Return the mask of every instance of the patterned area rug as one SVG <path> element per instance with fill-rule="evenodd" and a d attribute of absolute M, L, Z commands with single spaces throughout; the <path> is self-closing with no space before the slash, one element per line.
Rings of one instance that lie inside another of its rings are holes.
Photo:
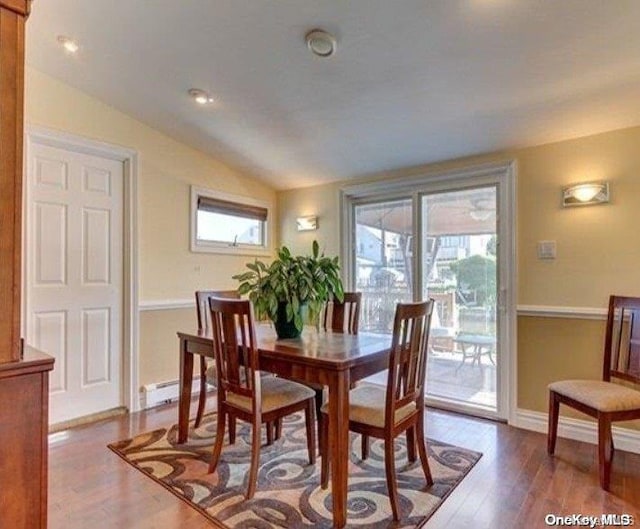
<path fill-rule="evenodd" d="M 314 467 L 308 464 L 303 414 L 292 415 L 285 420 L 281 438 L 272 445 L 261 447 L 257 489 L 254 498 L 248 501 L 244 499 L 250 454 L 250 429 L 246 423 L 238 422 L 238 433 L 235 445 L 225 443 L 216 473 L 206 474 L 215 434 L 216 414 L 206 416 L 198 429 L 190 429 L 188 443 L 177 444 L 177 426 L 157 430 L 109 445 L 114 452 L 198 510 L 211 520 L 230 528 L 331 528 L 331 489 L 322 490 L 319 485 L 319 458 Z M 396 466 L 402 522 L 393 527 L 418 527 L 427 520 L 481 457 L 479 453 L 428 439 L 429 460 L 435 484 L 427 488 L 419 461 L 408 465 L 405 440 L 402 435 L 396 441 Z M 351 447 L 348 502 L 348 527 L 386 528 L 393 525 L 385 478 L 383 442 L 372 439 L 369 459 L 360 461 L 360 436 L 351 433 Z"/>

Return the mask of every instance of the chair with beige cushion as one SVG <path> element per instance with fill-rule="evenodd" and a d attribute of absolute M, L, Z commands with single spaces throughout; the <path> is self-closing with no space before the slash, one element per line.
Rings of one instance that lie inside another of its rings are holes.
<path fill-rule="evenodd" d="M 426 302 L 398 304 L 395 315 L 387 384 L 386 388 L 370 385 L 363 385 L 351 390 L 349 394 L 349 429 L 365 436 L 372 436 L 384 440 L 386 479 L 394 520 L 400 520 L 394 456 L 394 439 L 406 430 L 408 456 L 411 462 L 416 461 L 416 443 L 427 484 L 432 486 L 433 482 L 428 461 L 424 433 L 424 391 L 427 356 L 427 343 L 431 316 L 433 308 L 433 299 Z M 320 450 L 322 459 L 321 470 L 321 486 L 326 489 L 329 478 L 329 448 L 330 436 L 327 404 L 322 407 L 321 422 Z"/>
<path fill-rule="evenodd" d="M 598 452 L 600 485 L 605 490 L 609 490 L 614 447 L 611 429 L 611 422 L 640 419 L 640 392 L 637 388 L 640 383 L 640 298 L 610 296 L 604 348 L 603 380 L 566 380 L 555 382 L 549 385 L 549 413 L 548 452 L 551 456 L 555 450 L 559 410 L 559 404 L 566 404 L 598 420 Z M 622 385 L 611 382 L 612 377 L 623 381 L 628 385 Z"/>
<path fill-rule="evenodd" d="M 254 324 L 253 306 L 249 300 L 231 300 L 212 297 L 208 300 L 211 312 L 213 347 L 216 366 L 218 387 L 217 406 L 218 416 L 216 437 L 209 472 L 213 472 L 217 466 L 222 450 L 227 416 L 249 422 L 252 428 L 251 458 L 246 499 L 252 498 L 256 488 L 261 436 L 261 424 L 273 423 L 286 416 L 301 411 L 305 412 L 308 451 L 310 464 L 315 464 L 314 405 L 314 392 L 305 385 L 282 378 L 260 376 L 258 352 Z"/>
<path fill-rule="evenodd" d="M 357 334 L 359 327 L 359 318 L 362 292 L 343 292 L 343 302 L 332 300 L 326 303 L 320 316 L 320 321 L 322 321 L 322 327 L 325 332 L 331 332 L 353 334 Z M 315 391 L 316 395 L 316 414 L 319 420 L 322 405 L 324 400 L 324 385 L 317 383 L 305 383 Z"/>
<path fill-rule="evenodd" d="M 234 299 L 240 299 L 239 293 L 234 290 L 223 291 L 209 290 L 200 290 L 195 292 L 198 331 L 208 332 L 210 327 L 208 299 L 211 297 Z M 216 376 L 215 371 L 215 362 L 208 362 L 206 357 L 200 355 L 200 388 L 198 406 L 194 427 L 198 427 L 202 420 L 205 409 L 207 393 L 206 389 L 207 383 L 215 385 Z M 230 433 L 235 439 L 235 428 L 230 425 Z"/>

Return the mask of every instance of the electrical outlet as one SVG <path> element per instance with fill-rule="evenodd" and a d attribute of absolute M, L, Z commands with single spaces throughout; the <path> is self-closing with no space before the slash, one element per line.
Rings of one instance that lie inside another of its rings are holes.
<path fill-rule="evenodd" d="M 551 260 L 556 258 L 556 241 L 539 241 L 537 245 L 537 255 L 538 259 Z"/>

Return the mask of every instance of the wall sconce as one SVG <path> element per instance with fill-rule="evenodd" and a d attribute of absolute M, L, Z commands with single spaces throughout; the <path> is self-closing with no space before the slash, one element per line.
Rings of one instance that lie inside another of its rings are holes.
<path fill-rule="evenodd" d="M 607 203 L 609 202 L 609 187 L 608 182 L 587 182 L 564 187 L 562 191 L 563 200 L 562 203 L 564 207 L 592 205 Z"/>
<path fill-rule="evenodd" d="M 304 217 L 300 217 L 296 218 L 297 228 L 298 231 L 312 231 L 317 229 L 317 216 L 308 216 Z"/>

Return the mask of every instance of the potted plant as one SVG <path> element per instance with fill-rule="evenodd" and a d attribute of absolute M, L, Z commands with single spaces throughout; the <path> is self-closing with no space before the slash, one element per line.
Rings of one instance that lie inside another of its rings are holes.
<path fill-rule="evenodd" d="M 232 277 L 240 282 L 238 289 L 240 295 L 248 294 L 258 318 L 267 317 L 273 321 L 279 338 L 294 338 L 300 335 L 305 320 L 317 325 L 319 315 L 325 303 L 333 297 L 340 301 L 343 301 L 343 288 L 339 273 L 338 257 L 330 258 L 320 253 L 318 242 L 314 241 L 312 247 L 312 254 L 308 256 L 293 256 L 286 245 L 277 250 L 277 258 L 269 265 L 257 260 L 246 265 L 249 271 Z"/>

